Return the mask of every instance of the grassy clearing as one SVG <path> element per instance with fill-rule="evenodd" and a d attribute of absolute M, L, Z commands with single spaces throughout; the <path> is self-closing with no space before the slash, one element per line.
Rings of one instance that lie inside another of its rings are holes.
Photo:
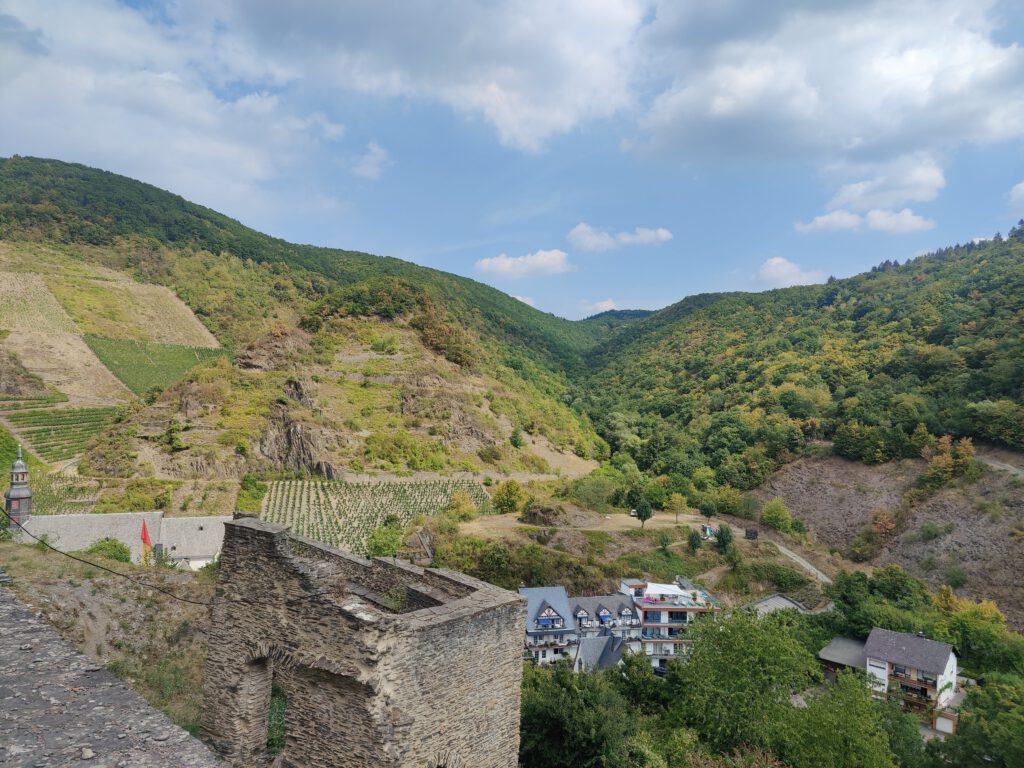
<path fill-rule="evenodd" d="M 227 354 L 225 350 L 118 339 L 112 339 L 86 334 L 83 339 L 105 366 L 126 386 L 137 394 L 143 394 L 153 389 L 165 389 L 178 381 L 192 368 L 207 361 Z"/>
<path fill-rule="evenodd" d="M 83 333 L 109 338 L 138 340 L 150 342 L 206 347 L 217 347 L 217 342 L 186 306 L 166 287 L 136 282 L 98 267 L 96 276 L 86 278 L 63 275 L 46 278 L 46 284 Z"/>

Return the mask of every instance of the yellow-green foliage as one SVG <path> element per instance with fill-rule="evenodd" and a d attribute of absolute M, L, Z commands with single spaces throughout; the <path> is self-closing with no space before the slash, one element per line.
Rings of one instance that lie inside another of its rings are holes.
<path fill-rule="evenodd" d="M 368 461 L 384 469 L 399 470 L 406 468 L 413 470 L 440 471 L 448 465 L 447 451 L 441 441 L 428 441 L 403 429 L 390 432 L 375 432 L 365 439 L 365 455 Z"/>
<path fill-rule="evenodd" d="M 83 338 L 99 359 L 117 378 L 136 394 L 143 394 L 153 389 L 162 390 L 176 382 L 190 369 L 213 357 L 225 355 L 223 350 L 198 347 L 154 343 L 132 340 L 102 338 L 87 333 Z"/>
<path fill-rule="evenodd" d="M 179 482 L 144 478 L 129 479 L 124 488 L 105 493 L 97 502 L 94 511 L 99 513 L 163 510 L 169 509 L 173 492 Z"/>

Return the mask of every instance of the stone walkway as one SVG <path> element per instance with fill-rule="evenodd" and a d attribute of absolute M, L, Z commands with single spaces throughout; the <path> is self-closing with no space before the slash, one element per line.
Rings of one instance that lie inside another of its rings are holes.
<path fill-rule="evenodd" d="M 39 619 L 17 601 L 8 589 L 0 587 L 0 765 L 22 768 L 54 768 L 61 765 L 82 768 L 223 768 L 204 745 L 154 709 L 139 695 L 64 641 L 51 626 Z"/>

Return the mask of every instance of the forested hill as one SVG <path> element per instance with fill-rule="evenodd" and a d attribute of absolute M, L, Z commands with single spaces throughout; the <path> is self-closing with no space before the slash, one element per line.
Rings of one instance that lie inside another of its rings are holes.
<path fill-rule="evenodd" d="M 508 364 L 522 368 L 538 360 L 555 372 L 580 369 L 585 354 L 608 328 L 600 324 L 577 324 L 537 310 L 483 283 L 395 259 L 351 251 L 294 244 L 259 233 L 225 216 L 153 186 L 105 171 L 60 161 L 16 156 L 0 160 L 0 238 L 32 237 L 52 242 L 105 246 L 134 242 L 131 266 L 145 268 L 146 244 L 157 244 L 175 250 L 201 250 L 214 254 L 229 253 L 243 260 L 289 268 L 306 300 L 321 300 L 338 287 L 360 285 L 363 298 L 378 310 L 382 291 L 398 290 L 415 296 L 423 289 L 437 308 L 472 331 L 507 343 Z M 333 303 L 349 301 L 352 295 L 345 295 Z"/>
<path fill-rule="evenodd" d="M 1024 450 L 1024 223 L 1007 237 L 948 249 L 899 265 L 886 263 L 868 273 L 818 285 L 759 292 L 693 296 L 624 328 L 592 353 L 593 370 L 579 388 L 575 406 L 588 413 L 612 448 L 633 454 L 641 468 L 659 474 L 691 475 L 699 466 L 714 468 L 718 481 L 740 488 L 753 488 L 806 438 L 835 437 L 837 452 L 872 463 L 920 452 L 920 423 L 931 433 L 985 437 Z"/>
<path fill-rule="evenodd" d="M 0 239 L 30 239 L 75 246 L 77 255 L 173 288 L 228 348 L 238 349 L 271 332 L 282 320 L 314 332 L 339 317 L 404 318 L 426 346 L 460 366 L 498 371 L 504 380 L 523 380 L 534 414 L 550 413 L 571 401 L 575 414 L 565 411 L 565 435 L 578 435 L 575 450 L 598 459 L 608 456 L 607 447 L 589 436 L 591 421 L 613 450 L 631 455 L 648 474 L 693 477 L 702 468 L 733 488 L 753 488 L 809 439 L 831 438 L 840 454 L 870 462 L 917 454 L 927 433 L 977 436 L 1024 450 L 1024 225 L 1003 238 L 946 250 L 850 278 L 756 294 L 730 293 L 693 296 L 658 312 L 612 311 L 575 323 L 538 311 L 482 283 L 386 257 L 286 243 L 152 186 L 109 173 L 58 161 L 16 157 L 0 160 Z M 544 429 L 543 418 L 519 416 L 515 427 Z"/>

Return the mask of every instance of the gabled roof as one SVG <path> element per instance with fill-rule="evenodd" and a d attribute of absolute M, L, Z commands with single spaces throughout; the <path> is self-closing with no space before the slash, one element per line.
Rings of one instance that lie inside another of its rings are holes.
<path fill-rule="evenodd" d="M 935 674 L 940 674 L 945 670 L 950 654 L 953 650 L 951 645 L 931 640 L 925 637 L 875 627 L 871 632 L 865 644 L 865 653 L 868 658 L 873 658 Z"/>
<path fill-rule="evenodd" d="M 600 635 L 596 637 L 582 639 L 578 645 L 575 665 L 587 671 L 612 668 L 619 663 L 626 648 L 626 643 L 624 639 L 613 636 L 607 630 Z"/>
<path fill-rule="evenodd" d="M 859 640 L 843 637 L 834 637 L 825 648 L 820 651 L 818 655 L 821 660 L 864 671 L 866 667 L 865 643 Z"/>
<path fill-rule="evenodd" d="M 576 632 L 575 615 L 570 609 L 566 589 L 558 587 L 519 588 L 519 594 L 527 598 L 527 632 L 535 632 L 539 631 L 550 632 L 568 631 Z M 549 607 L 561 616 L 565 624 L 564 629 L 538 628 L 537 623 L 538 616 Z"/>
<path fill-rule="evenodd" d="M 618 620 L 624 609 L 633 612 L 633 603 L 631 597 L 621 594 L 614 594 L 591 597 L 578 597 L 572 599 L 573 615 L 577 615 L 581 609 L 586 611 L 591 619 L 596 619 L 601 609 L 606 609 L 611 612 L 612 616 Z"/>
<path fill-rule="evenodd" d="M 749 606 L 755 609 L 758 615 L 762 616 L 775 611 L 793 609 L 801 613 L 808 613 L 807 608 L 797 601 L 782 594 L 776 593 L 760 600 L 754 603 Z"/>

